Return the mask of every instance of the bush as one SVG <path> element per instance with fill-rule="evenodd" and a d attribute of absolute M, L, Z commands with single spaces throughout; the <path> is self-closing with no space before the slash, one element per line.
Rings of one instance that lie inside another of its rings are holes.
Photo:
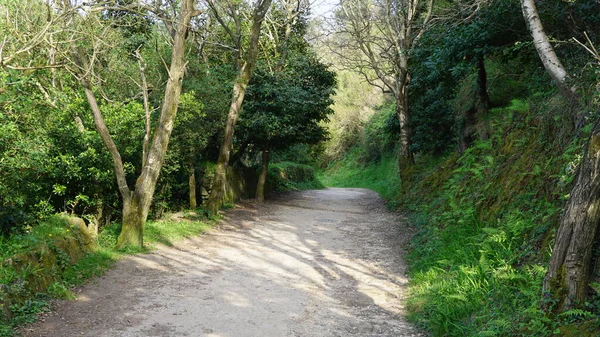
<path fill-rule="evenodd" d="M 314 169 L 312 166 L 290 162 L 282 162 L 269 165 L 269 170 L 267 180 L 267 190 L 285 191 L 290 190 L 296 190 L 317 189 L 324 188 L 323 184 L 317 179 Z"/>

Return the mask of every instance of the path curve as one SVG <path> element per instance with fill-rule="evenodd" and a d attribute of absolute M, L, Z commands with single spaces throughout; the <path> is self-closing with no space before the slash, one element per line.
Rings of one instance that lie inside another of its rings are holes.
<path fill-rule="evenodd" d="M 205 235 L 186 240 L 171 248 L 161 248 L 150 253 L 125 258 L 104 276 L 94 280 L 80 290 L 77 300 L 61 302 L 44 320 L 22 330 L 23 336 L 156 337 L 195 336 L 218 337 L 275 337 L 384 336 L 393 337 L 425 336 L 405 322 L 403 305 L 406 285 L 404 255 L 411 232 L 394 214 L 387 211 L 378 195 L 370 190 L 329 188 L 322 190 L 287 193 L 259 207 L 248 203 L 227 212 L 222 226 Z"/>

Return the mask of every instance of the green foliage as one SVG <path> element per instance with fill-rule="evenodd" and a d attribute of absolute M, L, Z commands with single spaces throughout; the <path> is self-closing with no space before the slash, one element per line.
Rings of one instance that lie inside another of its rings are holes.
<path fill-rule="evenodd" d="M 411 296 L 409 307 L 413 320 L 429 329 L 437 336 L 549 336 L 569 319 L 584 320 L 594 317 L 579 311 L 556 317 L 542 311 L 541 285 L 550 253 L 550 241 L 553 229 L 557 227 L 568 185 L 559 181 L 570 181 L 574 174 L 571 163 L 581 148 L 581 138 L 568 145 L 562 145 L 560 137 L 555 137 L 555 125 L 543 115 L 537 116 L 525 101 L 514 100 L 509 107 L 492 110 L 488 119 L 490 126 L 490 137 L 484 141 L 478 141 L 459 158 L 451 157 L 446 162 L 423 164 L 434 168 L 424 169 L 401 200 L 405 208 L 411 209 L 414 222 L 420 224 L 421 232 L 413 239 L 413 249 L 409 257 L 411 268 Z"/>
<path fill-rule="evenodd" d="M 371 189 L 379 193 L 381 197 L 391 202 L 398 196 L 400 181 L 397 162 L 394 155 L 399 126 L 394 104 L 386 104 L 377 109 L 364 123 L 363 131 L 359 132 L 361 140 L 339 160 L 331 162 L 321 173 L 319 178 L 326 186 L 337 187 L 359 187 Z"/>
<path fill-rule="evenodd" d="M 116 223 L 105 227 L 98 237 L 99 249 L 86 255 L 74 264 L 70 264 L 71 258 L 64 250 L 58 248 L 56 243 L 63 239 L 73 240 L 73 231 L 79 229 L 67 224 L 61 216 L 52 216 L 37 226 L 28 228 L 27 233 L 12 236 L 8 239 L 0 239 L 0 309 L 0 336 L 13 336 L 13 328 L 23 324 L 33 322 L 38 314 L 49 309 L 48 303 L 51 298 L 74 299 L 70 289 L 83 284 L 91 278 L 104 274 L 123 254 L 140 252 L 139 251 L 117 252 L 114 248 L 120 229 Z M 193 212 L 187 212 L 179 221 L 163 220 L 147 223 L 144 240 L 152 246 L 158 244 L 171 246 L 177 241 L 205 232 L 214 223 Z M 56 255 L 55 266 L 48 269 L 28 266 L 17 268 L 4 262 L 19 254 L 26 254 L 50 248 Z M 38 293 L 32 290 L 28 280 L 44 278 L 51 274 L 56 280 L 48 285 L 46 290 Z M 3 306 L 8 305 L 12 316 L 9 321 Z"/>
<path fill-rule="evenodd" d="M 269 165 L 267 180 L 267 189 L 279 191 L 297 190 L 318 189 L 325 188 L 319 180 L 316 175 L 313 167 L 309 165 L 300 164 L 292 162 L 280 162 Z"/>
<path fill-rule="evenodd" d="M 332 187 L 358 187 L 371 189 L 379 193 L 381 197 L 388 201 L 392 201 L 399 194 L 400 181 L 397 162 L 395 155 L 388 153 L 384 154 L 379 161 L 360 164 L 363 154 L 357 147 L 345 155 L 344 159 L 334 162 L 318 176 L 325 186 Z"/>
<path fill-rule="evenodd" d="M 243 109 L 235 134 L 242 139 L 242 143 L 252 144 L 260 148 L 267 147 L 273 150 L 281 150 L 300 143 L 314 144 L 326 139 L 326 131 L 321 123 L 327 120 L 328 115 L 332 112 L 329 107 L 333 102 L 331 98 L 334 92 L 335 84 L 335 74 L 312 53 L 308 53 L 294 57 L 288 57 L 288 66 L 282 70 L 273 72 L 263 66 L 256 69 L 247 91 Z"/>
<path fill-rule="evenodd" d="M 364 150 L 362 158 L 362 162 L 372 162 L 380 160 L 383 154 L 393 151 L 398 140 L 397 133 L 398 135 L 400 127 L 395 110 L 395 104 L 388 104 L 378 109 L 368 120 L 364 126 L 361 144 Z"/>
<path fill-rule="evenodd" d="M 329 117 L 329 121 L 326 125 L 328 129 L 329 137 L 324 144 L 324 152 L 321 162 L 328 163 L 334 160 L 341 159 L 350 148 L 360 143 L 364 126 L 371 116 L 375 113 L 378 106 L 382 105 L 384 101 L 383 96 L 379 89 L 374 88 L 364 81 L 361 76 L 350 71 L 337 71 L 337 78 L 338 86 L 332 107 L 334 113 Z"/>

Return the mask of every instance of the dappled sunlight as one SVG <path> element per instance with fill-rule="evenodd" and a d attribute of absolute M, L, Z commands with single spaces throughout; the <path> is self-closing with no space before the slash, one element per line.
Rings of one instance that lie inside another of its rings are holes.
<path fill-rule="evenodd" d="M 248 298 L 239 293 L 233 292 L 226 292 L 222 297 L 224 300 L 231 304 L 235 306 L 242 307 L 249 307 L 250 305 Z"/>
<path fill-rule="evenodd" d="M 306 336 L 312 337 L 390 335 L 412 329 L 401 318 L 403 305 L 398 301 L 403 296 L 405 280 L 401 273 L 402 268 L 395 268 L 389 257 L 393 256 L 392 243 L 382 239 L 393 224 L 392 218 L 380 217 L 361 210 L 364 191 L 349 190 L 350 198 L 342 197 L 344 191 L 333 189 L 331 199 L 322 191 L 303 194 L 304 198 L 287 200 L 287 204 L 301 203 L 303 207 L 272 206 L 266 213 L 230 210 L 227 222 L 207 235 L 196 237 L 170 247 L 126 258 L 121 261 L 110 282 L 111 286 L 104 290 L 106 299 L 120 304 L 113 314 L 120 327 L 106 326 L 90 331 L 90 336 L 114 336 L 131 337 L 151 335 L 150 332 L 161 331 L 162 335 L 217 336 L 223 337 Z M 102 299 L 98 292 L 82 298 L 91 308 Z M 327 209 L 310 209 L 306 203 L 314 197 L 313 204 Z M 337 210 L 339 205 L 353 209 L 353 214 Z M 360 212 L 369 218 L 361 218 Z"/>

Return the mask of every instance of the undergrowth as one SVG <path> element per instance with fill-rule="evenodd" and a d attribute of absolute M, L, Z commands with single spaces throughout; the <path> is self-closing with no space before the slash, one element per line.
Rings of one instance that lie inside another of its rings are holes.
<path fill-rule="evenodd" d="M 48 269 L 27 267 L 17 269 L 4 262 L 16 255 L 38 250 L 42 247 L 53 247 L 53 242 L 59 238 L 73 239 L 72 234 L 75 229 L 59 217 L 52 217 L 37 226 L 27 228 L 25 232 L 13 235 L 7 239 L 0 237 L 0 255 L 2 263 L 0 265 L 0 337 L 12 337 L 17 327 L 35 321 L 36 315 L 49 309 L 49 301 L 54 298 L 63 299 L 74 299 L 71 289 L 87 282 L 90 278 L 104 274 L 118 259 L 128 254 L 143 253 L 154 248 L 158 244 L 171 246 L 177 241 L 205 232 L 215 222 L 198 215 L 205 213 L 200 211 L 185 213 L 183 218 L 177 221 L 167 220 L 150 221 L 146 224 L 144 236 L 146 246 L 143 250 L 133 249 L 118 251 L 114 249 L 121 226 L 115 223 L 103 228 L 98 237 L 99 249 L 86 255 L 75 264 L 70 264 L 68 253 L 59 250 L 57 265 Z M 32 290 L 28 280 L 43 278 L 50 273 L 60 281 L 52 282 L 45 291 L 40 292 Z"/>
<path fill-rule="evenodd" d="M 385 154 L 376 161 L 360 164 L 363 153 L 360 148 L 354 148 L 340 160 L 332 163 L 323 171 L 319 173 L 319 178 L 325 186 L 334 187 L 350 187 L 365 188 L 373 190 L 379 193 L 382 198 L 389 201 L 395 199 L 398 195 L 400 186 L 400 182 L 396 158 L 392 153 Z"/>
<path fill-rule="evenodd" d="M 478 141 L 461 156 L 451 156 L 444 162 L 433 165 L 433 170 L 423 170 L 428 173 L 414 178 L 410 190 L 403 194 L 402 202 L 405 209 L 410 211 L 413 222 L 421 227 L 420 233 L 414 237 L 409 258 L 411 282 L 408 308 L 414 321 L 432 331 L 434 336 L 541 336 L 561 335 L 574 328 L 575 323 L 599 321 L 599 316 L 593 305 L 579 313 L 555 315 L 540 309 L 545 305 L 541 287 L 551 250 L 551 243 L 575 172 L 581 147 L 581 138 L 563 146 L 558 137 L 554 137 L 553 128 L 523 101 L 513 101 L 509 107 L 493 109 L 490 113 L 490 138 Z M 580 336 L 596 336 L 600 329 L 598 325 L 592 332 Z"/>
<path fill-rule="evenodd" d="M 545 275 L 555 233 L 580 157 L 583 141 L 590 129 L 584 129 L 578 139 L 560 136 L 562 124 L 547 106 L 538 106 L 533 110 L 527 101 L 515 100 L 508 107 L 492 109 L 486 116 L 480 139 L 461 155 L 453 153 L 441 158 L 419 158 L 407 190 L 401 193 L 394 157 L 384 153 L 380 160 L 361 163 L 363 148 L 355 148 L 342 159 L 331 164 L 322 174 L 321 179 L 328 186 L 371 188 L 400 207 L 419 230 L 413 239 L 409 256 L 410 294 L 408 305 L 411 320 L 437 336 L 600 336 L 600 301 L 590 301 L 586 307 L 557 315 L 541 309 L 553 305 L 542 294 L 542 282 Z"/>
<path fill-rule="evenodd" d="M 269 190 L 284 191 L 294 190 L 292 191 L 315 189 L 321 189 L 325 187 L 318 178 L 313 167 L 309 165 L 285 161 L 287 162 L 280 162 L 269 165 L 269 168 L 267 182 Z"/>

